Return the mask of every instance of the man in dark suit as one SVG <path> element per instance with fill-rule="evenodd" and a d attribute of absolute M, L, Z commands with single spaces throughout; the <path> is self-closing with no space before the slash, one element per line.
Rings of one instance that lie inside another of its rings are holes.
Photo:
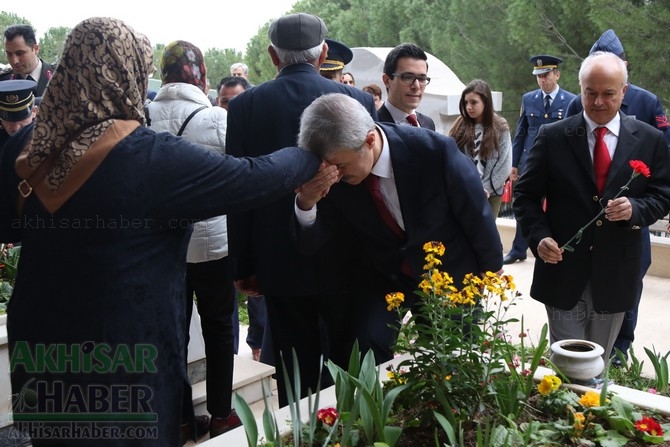
<path fill-rule="evenodd" d="M 293 193 L 269 205 L 246 213 L 229 215 L 229 247 L 238 288 L 249 295 L 266 295 L 267 319 L 273 345 L 280 404 L 287 404 L 281 353 L 292 379 L 292 348 L 296 351 L 299 362 L 302 394 L 306 395 L 308 388 L 315 392 L 319 376 L 320 358 L 331 356 L 332 338 L 337 336 L 337 327 L 329 336 L 330 346 L 323 346 L 319 327 L 331 327 L 330 323 L 340 312 L 345 318 L 349 309 L 336 304 L 346 286 L 341 282 L 349 279 L 328 264 L 347 267 L 346 263 L 337 262 L 338 257 L 351 256 L 345 245 L 335 244 L 326 251 L 309 257 L 298 253 L 291 241 L 288 224 L 292 218 L 294 198 Z M 327 30 L 325 23 L 317 16 L 302 13 L 283 16 L 272 23 L 269 29 L 270 45 L 267 50 L 279 73 L 275 79 L 253 87 L 234 98 L 229 104 L 226 146 L 229 153 L 236 156 L 250 156 L 270 153 L 283 147 L 296 145 L 300 115 L 309 104 L 324 93 L 339 92 L 350 96 L 365 106 L 370 115 L 376 117 L 373 99 L 368 93 L 324 78 L 319 74 L 319 67 L 325 59 L 329 48 L 324 41 Z"/>
<path fill-rule="evenodd" d="M 373 349 L 377 363 L 393 357 L 393 347 L 397 334 L 388 324 L 398 324 L 398 314 L 386 310 L 385 294 L 402 290 L 410 307 L 413 303 L 425 260 L 423 245 L 430 241 L 441 241 L 446 247 L 443 263 L 444 269 L 453 276 L 455 284 L 460 284 L 466 273 L 499 272 L 502 266 L 501 243 L 492 213 L 473 163 L 461 153 L 452 138 L 427 130 L 413 129 L 408 126 L 373 122 L 361 105 L 345 95 L 329 94 L 318 99 L 305 110 L 301 122 L 298 144 L 317 153 L 326 163 L 314 179 L 301 187 L 296 199 L 296 236 L 299 248 L 308 252 L 328 240 L 333 228 L 343 221 L 352 226 L 364 255 L 368 268 L 357 273 L 365 278 L 369 293 L 357 303 L 351 318 L 357 318 L 357 333 L 362 350 Z M 378 180 L 384 205 L 374 200 L 369 187 Z"/>
<path fill-rule="evenodd" d="M 541 125 L 561 120 L 566 117 L 566 109 L 575 95 L 559 87 L 558 82 L 561 75 L 558 65 L 563 62 L 560 58 L 544 54 L 533 56 L 528 60 L 534 65 L 532 73 L 536 78 L 539 89 L 524 94 L 523 98 L 516 132 L 513 141 L 513 155 L 511 180 L 516 183 L 524 168 L 526 159 Z M 504 264 L 510 264 L 525 260 L 527 256 L 528 242 L 521 232 L 521 227 L 517 220 L 515 236 L 513 242 L 512 247 L 504 258 Z"/>
<path fill-rule="evenodd" d="M 652 93 L 635 85 L 629 83 L 621 105 L 621 111 L 626 115 L 646 123 L 657 128 L 663 132 L 668 147 L 670 147 L 670 124 L 658 97 Z M 620 350 L 627 359 L 627 353 L 634 339 L 634 333 L 638 317 L 638 308 L 643 288 L 643 279 L 652 262 L 651 255 L 651 245 L 649 228 L 645 226 L 641 229 L 643 246 L 642 251 L 642 261 L 638 278 L 638 289 L 635 304 L 631 310 L 627 311 L 614 347 Z M 623 47 L 621 42 L 612 29 L 603 33 L 590 49 L 590 53 L 597 51 L 608 51 L 618 56 L 628 65 Z M 581 99 L 578 95 L 573 99 L 568 107 L 567 114 L 569 116 L 579 113 L 583 110 Z M 613 354 L 612 365 L 621 366 L 621 360 Z"/>
<path fill-rule="evenodd" d="M 4 30 L 4 45 L 6 56 L 11 68 L 0 72 L 0 81 L 12 79 L 26 79 L 35 81 L 37 84 L 34 95 L 38 97 L 42 96 L 47 84 L 53 73 L 55 67 L 45 62 L 38 57 L 39 49 L 36 39 L 34 29 L 28 25 L 13 25 Z"/>
<path fill-rule="evenodd" d="M 424 91 L 431 79 L 427 75 L 428 67 L 427 56 L 421 48 L 413 44 L 404 43 L 393 48 L 386 56 L 382 78 L 387 91 L 387 99 L 377 112 L 379 121 L 410 125 L 435 130 L 434 121 L 429 117 L 416 111 L 420 103 Z"/>
<path fill-rule="evenodd" d="M 642 241 L 640 229 L 665 215 L 670 208 L 670 154 L 662 133 L 653 127 L 618 112 L 627 87 L 627 71 L 624 62 L 612 53 L 596 52 L 586 58 L 580 67 L 579 77 L 584 113 L 542 127 L 530 152 L 526 167 L 516 188 L 514 210 L 536 258 L 530 296 L 545 304 L 549 323 L 551 342 L 567 339 L 587 339 L 604 347 L 603 359 L 607 362 L 626 311 L 634 305 L 641 258 Z M 613 199 L 630 178 L 632 173 L 631 160 L 640 160 L 650 168 L 650 178 L 641 175 L 635 178 L 619 198 Z M 581 242 L 571 244 L 572 251 L 565 249 L 565 245 L 575 233 L 599 213 L 605 207 L 604 215 L 583 231 Z M 546 196 L 546 213 L 541 205 Z"/>

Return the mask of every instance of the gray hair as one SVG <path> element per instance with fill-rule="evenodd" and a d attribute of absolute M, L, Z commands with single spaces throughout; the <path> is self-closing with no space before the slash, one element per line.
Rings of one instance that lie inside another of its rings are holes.
<path fill-rule="evenodd" d="M 275 51 L 278 58 L 283 64 L 288 65 L 300 63 L 312 63 L 319 59 L 322 51 L 324 40 L 320 44 L 312 48 L 305 50 L 291 50 L 283 49 L 271 44 Z"/>
<path fill-rule="evenodd" d="M 231 65 L 230 70 L 231 74 L 235 69 L 240 68 L 242 68 L 243 72 L 244 70 L 245 75 L 248 75 L 248 66 L 245 64 L 241 62 L 239 62 Z"/>
<path fill-rule="evenodd" d="M 616 64 L 618 69 L 620 70 L 624 78 L 624 84 L 626 84 L 628 79 L 628 75 L 626 63 L 614 53 L 601 51 L 597 51 L 592 53 L 584 59 L 580 67 L 578 77 L 580 85 L 582 85 L 583 81 L 589 74 L 594 64 L 603 58 L 610 58 L 612 64 Z"/>
<path fill-rule="evenodd" d="M 305 109 L 300 119 L 300 130 L 298 138 L 298 146 L 306 148 L 325 159 L 342 150 L 361 151 L 369 132 L 375 128 L 374 122 L 365 107 L 356 100 L 348 95 L 337 93 L 330 93 L 317 98 L 312 104 Z"/>

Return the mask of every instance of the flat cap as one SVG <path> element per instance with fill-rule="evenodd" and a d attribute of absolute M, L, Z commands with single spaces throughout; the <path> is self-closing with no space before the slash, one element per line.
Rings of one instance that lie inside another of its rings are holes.
<path fill-rule="evenodd" d="M 353 53 L 350 48 L 340 42 L 329 39 L 325 39 L 325 40 L 329 47 L 326 59 L 319 69 L 323 71 L 333 71 L 340 70 L 353 59 Z"/>
<path fill-rule="evenodd" d="M 14 122 L 22 121 L 31 115 L 35 97 L 34 90 L 37 86 L 37 82 L 29 80 L 18 79 L 12 80 L 0 81 L 0 119 L 7 121 Z"/>
<path fill-rule="evenodd" d="M 533 65 L 533 70 L 532 74 L 537 75 L 546 73 L 554 69 L 558 68 L 558 65 L 564 61 L 557 57 L 552 56 L 550 55 L 543 54 L 532 56 L 529 60 Z"/>
<path fill-rule="evenodd" d="M 622 58 L 624 54 L 624 49 L 621 42 L 615 33 L 612 29 L 609 29 L 603 33 L 590 49 L 589 54 L 599 51 L 609 52 L 613 53 L 619 57 Z"/>
<path fill-rule="evenodd" d="M 276 20 L 270 25 L 268 35 L 272 44 L 281 49 L 299 51 L 305 50 L 316 47 L 324 41 L 327 31 L 327 27 L 322 19 L 314 15 L 303 13 L 284 15 Z"/>

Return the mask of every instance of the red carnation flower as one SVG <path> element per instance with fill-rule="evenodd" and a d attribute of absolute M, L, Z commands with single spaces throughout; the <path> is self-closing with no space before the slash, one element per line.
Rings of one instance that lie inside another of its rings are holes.
<path fill-rule="evenodd" d="M 648 178 L 650 177 L 650 170 L 648 166 L 643 162 L 639 160 L 631 160 L 629 163 L 635 173 L 643 175 Z"/>

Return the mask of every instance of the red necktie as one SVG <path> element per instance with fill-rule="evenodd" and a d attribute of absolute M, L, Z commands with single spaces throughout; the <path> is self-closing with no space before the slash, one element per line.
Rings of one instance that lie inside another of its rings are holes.
<path fill-rule="evenodd" d="M 364 183 L 371 195 L 381 218 L 393 233 L 400 238 L 404 239 L 405 236 L 404 231 L 399 225 L 391 213 L 386 204 L 382 195 L 380 187 L 380 177 L 371 173 L 365 179 Z"/>
<path fill-rule="evenodd" d="M 599 127 L 595 129 L 596 140 L 595 142 L 593 159 L 596 182 L 599 195 L 602 195 L 605 185 L 611 160 L 608 148 L 604 140 L 604 136 L 607 131 L 607 127 Z"/>
<path fill-rule="evenodd" d="M 414 127 L 419 127 L 419 124 L 417 118 L 415 114 L 411 114 L 407 116 L 406 119 L 409 124 Z"/>

